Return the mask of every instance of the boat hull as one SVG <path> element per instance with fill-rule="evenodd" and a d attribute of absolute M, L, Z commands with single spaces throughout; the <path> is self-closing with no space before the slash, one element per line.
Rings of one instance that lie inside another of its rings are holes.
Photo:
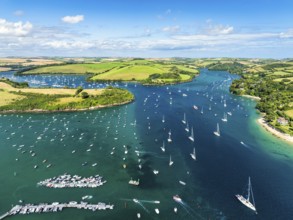
<path fill-rule="evenodd" d="M 255 206 L 249 201 L 246 199 L 241 195 L 237 194 L 238 195 L 235 195 L 238 200 L 244 205 L 252 210 L 256 213 L 257 213 Z"/>

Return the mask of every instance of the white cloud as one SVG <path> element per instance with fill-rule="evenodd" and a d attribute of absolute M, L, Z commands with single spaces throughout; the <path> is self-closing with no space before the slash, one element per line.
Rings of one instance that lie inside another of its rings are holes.
<path fill-rule="evenodd" d="M 62 18 L 62 20 L 63 22 L 73 24 L 78 23 L 84 20 L 84 15 L 77 15 L 75 16 L 66 16 Z"/>
<path fill-rule="evenodd" d="M 43 46 L 48 47 L 54 48 L 57 49 L 80 49 L 85 50 L 83 49 L 88 49 L 95 46 L 95 44 L 91 42 L 81 41 L 75 41 L 71 42 L 65 41 L 51 41 L 43 43 Z"/>
<path fill-rule="evenodd" d="M 280 33 L 280 38 L 293 38 L 293 29 L 289 29 L 288 31 Z"/>
<path fill-rule="evenodd" d="M 23 23 L 22 21 L 16 22 L 10 22 L 4 19 L 0 19 L 0 36 L 25 36 L 29 34 L 33 27 L 33 25 L 29 22 L 27 22 Z"/>
<path fill-rule="evenodd" d="M 221 25 L 209 25 L 206 29 L 206 33 L 210 35 L 224 35 L 233 33 L 234 29 L 233 26 L 225 25 L 227 26 Z"/>
<path fill-rule="evenodd" d="M 180 26 L 176 25 L 177 26 L 167 26 L 162 28 L 163 33 L 164 32 L 175 33 L 179 31 L 180 30 Z"/>
<path fill-rule="evenodd" d="M 143 30 L 139 29 L 140 35 L 135 35 L 131 37 L 116 36 L 112 37 L 106 36 L 102 37 L 94 33 L 89 36 L 82 33 L 70 26 L 53 26 L 49 27 L 41 26 L 33 26 L 28 22 L 10 22 L 4 19 L 0 19 L 0 56 L 19 55 L 27 56 L 34 55 L 73 55 L 78 56 L 91 55 L 96 56 L 97 54 L 102 56 L 106 54 L 110 56 L 116 54 L 131 56 L 135 55 L 140 56 L 150 56 L 160 54 L 163 56 L 174 56 L 178 55 L 203 56 L 203 50 L 208 56 L 217 55 L 223 55 L 228 56 L 231 51 L 236 54 L 242 54 L 246 51 L 263 51 L 258 54 L 273 54 L 272 51 L 281 51 L 283 47 L 288 50 L 293 48 L 293 29 L 285 30 L 283 32 L 235 33 L 233 27 L 228 25 L 213 25 L 210 20 L 197 34 L 189 34 L 183 30 L 184 26 L 167 26 L 160 29 L 153 30 L 145 26 Z M 162 34 L 163 31 L 170 34 Z"/>

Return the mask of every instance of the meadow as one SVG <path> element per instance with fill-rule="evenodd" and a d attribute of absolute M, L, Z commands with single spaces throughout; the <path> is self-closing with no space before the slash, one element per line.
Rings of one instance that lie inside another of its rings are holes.
<path fill-rule="evenodd" d="M 45 111 L 71 111 L 98 108 L 115 105 L 124 104 L 132 101 L 134 98 L 133 94 L 124 89 L 114 88 L 110 87 L 103 89 L 81 89 L 49 88 L 16 88 L 5 82 L 7 80 L 0 80 L 0 96 L 4 98 L 0 98 L 0 112 L 7 112 L 14 111 L 12 112 Z"/>
<path fill-rule="evenodd" d="M 38 67 L 34 67 L 28 70 L 20 71 L 19 74 L 90 74 L 89 80 L 96 81 L 136 81 L 149 84 L 164 84 L 168 83 L 181 82 L 190 80 L 195 77 L 199 73 L 198 69 L 194 66 L 179 64 L 173 60 L 159 60 L 137 59 L 121 59 L 121 60 L 96 62 L 92 63 L 81 63 L 57 65 L 53 65 Z M 151 76 L 154 74 L 160 74 L 159 80 L 157 79 L 153 80 Z M 176 72 L 177 76 L 165 75 L 167 74 Z M 176 70 L 173 68 L 176 67 Z"/>

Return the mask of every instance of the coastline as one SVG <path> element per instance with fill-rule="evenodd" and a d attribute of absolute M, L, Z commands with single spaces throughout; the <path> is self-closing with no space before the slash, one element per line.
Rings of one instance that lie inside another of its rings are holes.
<path fill-rule="evenodd" d="M 10 114 L 17 113 L 50 113 L 67 112 L 73 112 L 84 111 L 95 110 L 99 109 L 112 107 L 119 106 L 123 105 L 128 104 L 134 101 L 135 99 L 127 101 L 121 103 L 117 103 L 106 105 L 101 105 L 93 106 L 89 108 L 77 109 L 72 109 L 54 110 L 46 110 L 40 109 L 26 110 L 22 111 L 16 110 L 10 110 L 0 111 L 0 114 L 7 114 L 12 113 Z"/>
<path fill-rule="evenodd" d="M 275 136 L 288 142 L 293 143 L 293 136 L 291 136 L 288 134 L 283 133 L 274 128 L 266 122 L 265 121 L 263 117 L 262 117 L 258 119 L 257 118 L 257 122 L 266 130 Z"/>
<path fill-rule="evenodd" d="M 240 95 L 243 97 L 250 98 L 256 100 L 261 100 L 261 98 L 256 96 L 246 95 Z"/>

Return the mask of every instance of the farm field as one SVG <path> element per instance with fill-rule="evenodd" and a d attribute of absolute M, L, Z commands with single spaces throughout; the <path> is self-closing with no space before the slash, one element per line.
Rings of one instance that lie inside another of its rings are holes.
<path fill-rule="evenodd" d="M 134 59 L 132 60 L 127 60 L 113 61 L 108 62 L 106 61 L 98 63 L 90 63 L 70 64 L 47 66 L 39 67 L 28 70 L 19 72 L 21 74 L 90 74 L 90 80 L 99 81 L 132 81 L 145 82 L 149 84 L 166 83 L 170 83 L 186 81 L 190 80 L 199 73 L 195 66 L 179 64 L 173 61 L 164 61 L 139 59 L 139 60 Z M 157 75 L 156 77 L 161 79 L 159 80 L 153 80 L 152 77 L 153 74 L 160 74 L 161 76 Z"/>

